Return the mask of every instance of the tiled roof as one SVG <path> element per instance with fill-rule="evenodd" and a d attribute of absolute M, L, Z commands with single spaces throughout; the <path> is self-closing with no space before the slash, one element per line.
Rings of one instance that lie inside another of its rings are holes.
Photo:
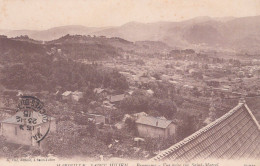
<path fill-rule="evenodd" d="M 162 128 L 167 128 L 172 122 L 173 121 L 159 118 L 157 118 L 149 116 L 143 116 L 139 117 L 136 121 L 137 124 L 141 124 L 155 127 Z"/>
<path fill-rule="evenodd" d="M 221 117 L 213 122 L 194 133 L 178 143 L 167 149 L 163 151 L 159 154 L 150 160 L 160 161 L 158 160 L 171 160 L 190 161 L 198 159 L 260 159 L 260 127 L 257 121 L 250 110 L 245 103 L 239 103 L 237 106 Z"/>

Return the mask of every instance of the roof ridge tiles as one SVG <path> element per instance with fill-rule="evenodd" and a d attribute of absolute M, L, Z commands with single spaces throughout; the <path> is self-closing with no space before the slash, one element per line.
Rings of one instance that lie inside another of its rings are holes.
<path fill-rule="evenodd" d="M 215 126 L 221 122 L 226 119 L 238 110 L 243 106 L 245 105 L 246 107 L 245 103 L 240 103 L 232 109 L 221 117 L 217 119 L 213 122 L 202 128 L 189 136 L 185 138 L 181 141 L 175 144 L 169 148 L 161 152 L 161 154 L 165 154 L 163 157 L 165 157 L 166 153 L 167 152 L 169 153 L 170 150 L 173 151 L 177 150 L 179 148 L 183 145 L 186 144 L 192 140 L 193 140 L 198 137 L 202 133 L 207 131 Z M 158 155 L 150 159 L 151 160 L 159 160 L 163 158 L 159 157 L 162 155 Z M 188 139 L 189 139 L 189 141 L 185 141 Z M 260 130 L 260 127 L 257 128 L 259 128 Z M 259 126 L 259 124 L 257 125 Z M 249 113 L 250 115 L 250 112 Z"/>
<path fill-rule="evenodd" d="M 248 104 L 244 104 L 244 105 L 246 108 L 251 117 L 256 125 L 257 125 L 258 129 L 259 130 L 260 130 L 260 126 L 258 122 L 254 116 L 252 112 L 247 105 Z"/>

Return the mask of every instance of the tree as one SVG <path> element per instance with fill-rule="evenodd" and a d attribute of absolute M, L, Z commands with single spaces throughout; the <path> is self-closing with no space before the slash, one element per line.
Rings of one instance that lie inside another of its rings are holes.
<path fill-rule="evenodd" d="M 150 100 L 149 101 L 149 107 L 151 110 L 155 110 L 160 113 L 160 115 L 165 117 L 169 119 L 171 119 L 173 116 L 177 111 L 177 107 L 175 103 L 169 99 L 165 99 L 163 100 L 154 98 Z"/>
<path fill-rule="evenodd" d="M 148 137 L 148 138 L 145 139 L 145 143 L 144 146 L 145 150 L 146 150 L 151 154 L 152 154 L 156 151 L 158 150 L 158 140 L 154 139 Z"/>
<path fill-rule="evenodd" d="M 136 125 L 135 120 L 131 119 L 132 118 L 127 118 L 125 121 L 126 126 L 128 131 L 133 132 L 133 133 L 136 137 L 138 134 L 137 128 Z"/>
<path fill-rule="evenodd" d="M 197 87 L 194 87 L 192 92 L 195 97 L 197 97 L 201 96 L 201 94 L 198 89 Z"/>
<path fill-rule="evenodd" d="M 110 132 L 106 132 L 102 133 L 98 133 L 101 134 L 100 137 L 97 138 L 100 139 L 107 145 L 111 144 L 113 140 L 112 137 L 112 133 Z"/>
<path fill-rule="evenodd" d="M 181 124 L 178 125 L 176 134 L 177 136 L 177 140 L 179 141 L 190 135 L 196 131 L 196 128 L 197 124 L 196 126 L 195 116 L 189 115 L 186 114 L 184 119 L 183 119 Z"/>
<path fill-rule="evenodd" d="M 157 80 L 160 80 L 161 78 L 160 74 L 159 73 L 155 73 L 154 75 L 153 73 L 153 77 Z"/>
<path fill-rule="evenodd" d="M 124 113 L 133 114 L 131 113 L 143 112 L 147 112 L 149 109 L 148 105 L 149 99 L 147 96 L 139 95 L 133 96 L 135 95 L 127 97 L 121 102 L 121 103 L 120 107 L 126 112 Z"/>

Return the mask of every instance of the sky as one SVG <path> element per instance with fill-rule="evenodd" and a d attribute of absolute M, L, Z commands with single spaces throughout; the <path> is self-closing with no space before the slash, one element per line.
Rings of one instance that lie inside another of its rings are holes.
<path fill-rule="evenodd" d="M 222 17 L 242 17 L 260 15 L 260 0 L 0 0 L 0 29 L 11 29 L 13 30 L 22 29 L 41 30 L 59 26 L 70 25 L 81 25 L 89 27 L 98 27 L 117 26 L 122 25 L 128 22 L 135 21 L 144 23 L 162 21 L 181 21 L 199 16 Z"/>

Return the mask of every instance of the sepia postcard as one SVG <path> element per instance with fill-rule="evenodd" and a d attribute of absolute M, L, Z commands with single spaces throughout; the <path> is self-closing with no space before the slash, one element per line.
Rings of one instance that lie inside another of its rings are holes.
<path fill-rule="evenodd" d="M 0 166 L 170 166 L 260 166 L 260 0 L 105 0 L 0 0 Z"/>

